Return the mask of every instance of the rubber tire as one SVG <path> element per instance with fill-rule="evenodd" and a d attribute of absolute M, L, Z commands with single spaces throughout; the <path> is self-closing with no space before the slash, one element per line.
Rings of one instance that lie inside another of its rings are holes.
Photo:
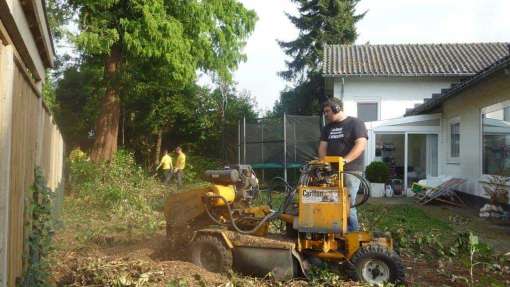
<path fill-rule="evenodd" d="M 349 268 L 349 275 L 353 280 L 361 282 L 366 282 L 362 276 L 362 270 L 361 270 L 363 262 L 368 259 L 376 259 L 380 260 L 384 262 L 388 265 L 390 273 L 390 278 L 388 283 L 399 284 L 403 284 L 405 281 L 405 276 L 404 267 L 402 263 L 400 258 L 396 252 L 391 251 L 384 247 L 379 245 L 367 245 L 360 248 L 352 257 L 350 261 Z"/>
<path fill-rule="evenodd" d="M 199 237 L 195 239 L 192 246 L 191 259 L 192 263 L 207 270 L 211 272 L 220 273 L 227 273 L 232 269 L 233 263 L 233 258 L 232 251 L 225 246 L 224 242 L 217 237 L 204 235 Z M 212 260 L 212 262 L 203 262 L 202 252 L 211 252 L 216 254 L 217 258 L 214 259 L 208 258 L 208 260 Z"/>

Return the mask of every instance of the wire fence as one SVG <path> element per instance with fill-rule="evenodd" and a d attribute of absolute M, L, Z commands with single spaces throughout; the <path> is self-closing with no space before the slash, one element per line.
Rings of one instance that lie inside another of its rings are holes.
<path fill-rule="evenodd" d="M 294 173 L 298 169 L 306 162 L 316 157 L 320 135 L 320 131 L 324 121 L 321 116 L 310 116 L 288 115 L 284 114 L 282 117 L 274 118 L 261 118 L 249 123 L 244 119 L 238 123 L 237 131 L 231 130 L 225 135 L 228 139 L 225 147 L 228 161 L 235 163 L 249 164 L 263 176 L 268 174 L 270 178 L 277 176 L 281 176 L 288 181 L 289 171 Z"/>

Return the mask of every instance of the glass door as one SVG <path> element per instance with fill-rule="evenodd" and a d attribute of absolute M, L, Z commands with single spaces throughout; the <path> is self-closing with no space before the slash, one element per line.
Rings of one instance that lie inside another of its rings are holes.
<path fill-rule="evenodd" d="M 390 170 L 390 178 L 389 183 L 393 190 L 393 195 L 403 195 L 405 191 L 404 187 L 405 171 L 405 133 L 400 134 L 376 134 L 376 141 L 375 156 L 374 160 L 385 162 L 388 166 Z"/>
<path fill-rule="evenodd" d="M 385 162 L 388 166 L 390 170 L 390 178 L 389 183 L 395 196 L 405 195 L 407 188 L 410 188 L 413 183 L 426 178 L 438 176 L 438 134 L 399 133 L 375 133 L 375 155 L 374 160 Z"/>
<path fill-rule="evenodd" d="M 438 176 L 438 135 L 434 134 L 408 134 L 407 149 L 407 187 L 411 187 L 412 183 L 417 182 L 422 179 L 426 179 L 428 177 L 434 177 Z"/>

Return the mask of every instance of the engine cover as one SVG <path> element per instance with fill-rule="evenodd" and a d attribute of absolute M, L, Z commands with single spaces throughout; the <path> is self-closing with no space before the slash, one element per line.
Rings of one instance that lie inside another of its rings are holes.
<path fill-rule="evenodd" d="M 297 224 L 294 228 L 301 232 L 322 233 L 346 233 L 349 204 L 347 192 L 344 192 L 337 187 L 322 187 L 304 186 L 299 189 L 299 214 Z"/>

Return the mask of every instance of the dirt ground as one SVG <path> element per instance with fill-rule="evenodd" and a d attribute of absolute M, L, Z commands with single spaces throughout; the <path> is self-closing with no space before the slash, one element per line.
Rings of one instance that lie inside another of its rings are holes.
<path fill-rule="evenodd" d="M 229 281 L 227 277 L 223 275 L 209 272 L 181 259 L 186 257 L 185 254 L 170 251 L 166 249 L 166 242 L 164 234 L 159 233 L 150 238 L 142 241 L 109 247 L 93 246 L 84 249 L 65 252 L 60 254 L 61 258 L 65 258 L 55 270 L 55 280 L 57 285 L 62 286 L 74 286 L 87 286 L 86 278 L 79 280 L 81 270 L 85 269 L 82 265 L 88 268 L 91 265 L 96 265 L 100 268 L 106 266 L 114 266 L 114 272 L 122 271 L 123 264 L 127 266 L 131 263 L 135 263 L 135 267 L 146 267 L 143 273 L 154 272 L 153 281 L 148 285 L 157 286 L 168 286 L 169 282 L 174 282 L 179 286 L 185 284 L 188 286 L 203 286 L 202 282 L 206 282 L 208 286 L 217 286 L 225 283 Z M 77 284 L 76 281 L 82 281 Z"/>
<path fill-rule="evenodd" d="M 100 286 L 96 277 L 108 277 L 108 275 L 86 274 L 101 269 L 103 273 L 108 273 L 107 269 L 112 268 L 109 277 L 121 277 L 121 273 L 127 269 L 144 269 L 138 273 L 151 273 L 152 277 L 146 286 L 163 286 L 167 287 L 180 286 L 223 286 L 227 287 L 234 286 L 288 286 L 293 287 L 311 285 L 303 279 L 296 279 L 283 283 L 274 282 L 271 278 L 254 278 L 233 274 L 219 274 L 210 272 L 194 265 L 187 261 L 189 257 L 184 246 L 175 250 L 169 250 L 164 233 L 158 233 L 147 239 L 139 242 L 107 247 L 91 246 L 84 249 L 63 252 L 59 252 L 58 256 L 60 260 L 54 268 L 54 278 L 56 286 Z M 346 281 L 337 286 L 362 286 L 355 282 Z M 141 278 L 139 274 L 133 278 Z M 119 285 L 123 286 L 138 286 L 136 285 Z"/>
<path fill-rule="evenodd" d="M 55 239 L 57 247 L 53 255 L 53 276 L 55 285 L 62 286 L 212 286 L 317 286 L 300 279 L 278 284 L 269 278 L 250 278 L 235 274 L 218 274 L 209 272 L 189 263 L 186 246 L 180 246 L 175 250 L 170 250 L 166 241 L 163 228 L 151 236 L 127 241 L 106 240 L 101 242 L 79 242 L 76 235 L 77 227 L 69 223 L 57 232 Z M 438 218 L 455 222 L 452 226 L 458 231 L 476 230 L 482 240 L 488 242 L 500 255 L 510 251 L 510 226 L 495 222 L 491 223 L 477 217 L 474 210 L 431 205 L 419 208 L 432 218 Z M 465 278 L 469 278 L 469 273 L 465 266 L 446 260 L 433 260 L 402 254 L 402 260 L 406 267 L 407 286 L 468 286 Z M 510 286 L 510 269 L 508 273 L 503 272 L 491 274 L 479 280 L 477 286 Z M 412 204 L 412 199 L 392 198 L 390 199 L 370 199 L 371 204 L 398 208 L 404 204 Z M 333 286 L 360 286 L 356 282 L 341 282 Z"/>

